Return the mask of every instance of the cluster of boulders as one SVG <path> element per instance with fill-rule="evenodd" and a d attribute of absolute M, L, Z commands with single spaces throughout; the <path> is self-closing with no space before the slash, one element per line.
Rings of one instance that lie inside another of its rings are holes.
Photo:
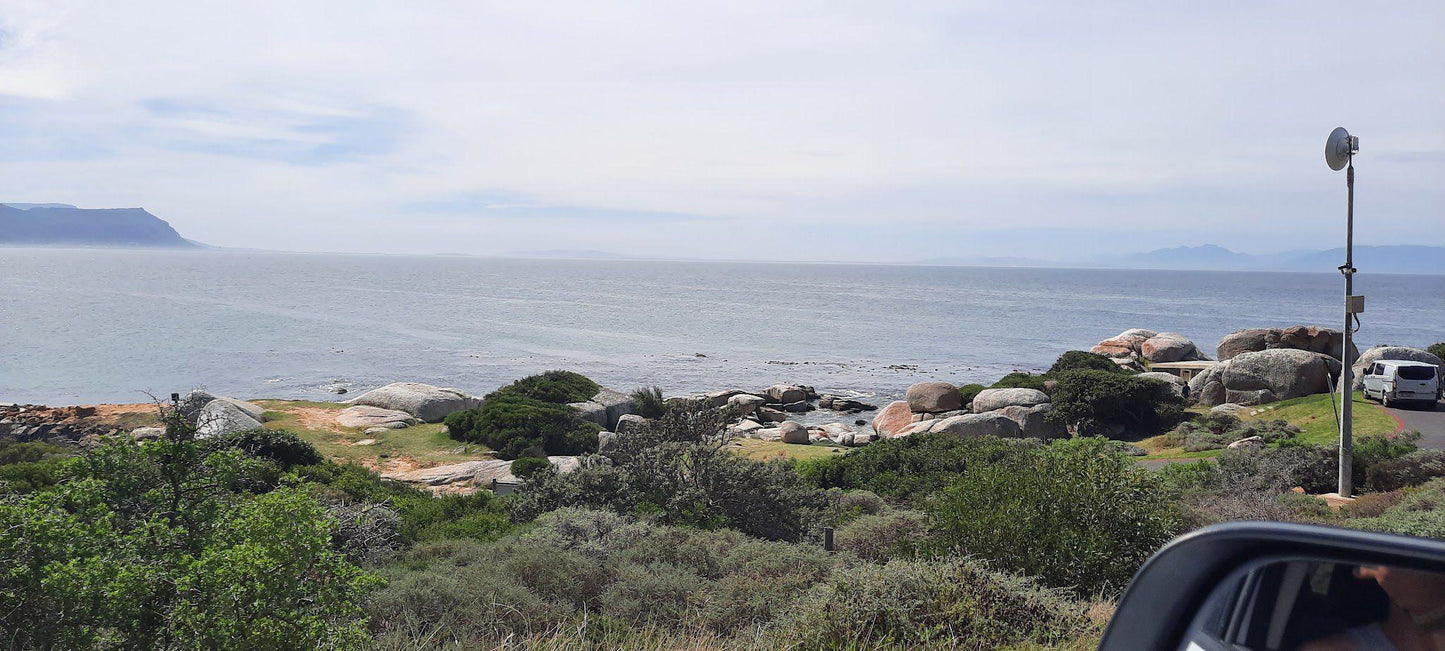
<path fill-rule="evenodd" d="M 1337 330 L 1302 325 L 1285 328 L 1261 328 L 1238 330 L 1222 338 L 1216 349 L 1218 359 L 1223 362 L 1243 353 L 1264 351 L 1270 349 L 1294 349 L 1329 355 L 1339 360 L 1343 344 L 1343 334 Z M 1359 353 L 1352 343 L 1350 353 L 1351 360 L 1358 357 Z"/>
<path fill-rule="evenodd" d="M 682 398 L 684 400 L 701 400 L 713 407 L 731 406 L 737 410 L 740 420 L 729 427 L 728 433 L 733 436 L 762 439 L 794 444 L 808 444 L 826 439 L 843 446 L 859 446 L 868 444 L 874 439 L 871 433 L 859 432 L 846 423 L 836 422 L 810 428 L 790 419 L 790 414 L 806 413 L 821 409 L 845 413 L 855 413 L 871 410 L 876 407 L 851 398 L 829 395 L 820 395 L 812 386 L 780 384 L 755 392 L 735 389 Z"/>
<path fill-rule="evenodd" d="M 453 493 L 468 493 L 485 488 L 504 493 L 521 482 L 513 475 L 511 469 L 513 461 L 489 459 L 455 463 L 408 471 L 382 474 L 382 478 L 423 486 L 438 492 Z M 580 456 L 551 456 L 546 459 L 562 473 L 570 472 L 580 467 Z"/>
<path fill-rule="evenodd" d="M 1157 332 L 1145 329 L 1137 328 L 1126 330 L 1115 336 L 1100 342 L 1091 348 L 1090 352 L 1108 357 L 1121 366 L 1141 371 L 1145 363 L 1154 363 L 1188 361 L 1202 361 L 1210 359 L 1199 351 L 1195 343 L 1181 334 L 1170 332 Z"/>
<path fill-rule="evenodd" d="M 1243 405 L 1255 405 L 1320 393 L 1329 392 L 1332 381 L 1338 378 L 1341 368 L 1340 361 L 1326 354 L 1291 348 L 1278 348 L 1240 353 L 1197 374 L 1189 383 L 1190 394 L 1199 404 L 1210 406 L 1228 403 Z"/>
<path fill-rule="evenodd" d="M 180 416 L 195 427 L 197 438 L 210 438 L 260 428 L 265 420 L 265 410 L 258 405 L 233 398 L 216 396 L 197 388 L 181 397 L 177 405 Z M 144 428 L 131 433 L 138 437 L 154 436 L 157 432 Z"/>
<path fill-rule="evenodd" d="M 895 401 L 884 407 L 874 419 L 873 428 L 878 435 L 891 438 L 923 433 L 946 433 L 967 436 L 984 436 L 1053 438 L 1066 435 L 1065 426 L 1047 417 L 1052 410 L 1049 396 L 1042 391 L 1026 388 L 999 388 L 980 391 L 968 405 L 964 405 L 963 396 L 955 386 L 944 382 L 921 382 L 913 385 L 908 389 L 905 400 Z"/>
<path fill-rule="evenodd" d="M 432 423 L 440 422 L 452 412 L 480 407 L 482 399 L 453 388 L 444 388 L 417 382 L 395 382 L 367 392 L 346 402 L 347 404 L 373 407 L 406 413 L 423 422 Z"/>
<path fill-rule="evenodd" d="M 110 424 L 96 420 L 96 407 L 84 406 L 52 407 L 41 405 L 0 403 L 0 439 L 13 440 L 23 442 L 37 441 L 61 445 L 81 443 L 86 444 L 98 441 L 100 436 L 115 435 L 122 432 Z"/>

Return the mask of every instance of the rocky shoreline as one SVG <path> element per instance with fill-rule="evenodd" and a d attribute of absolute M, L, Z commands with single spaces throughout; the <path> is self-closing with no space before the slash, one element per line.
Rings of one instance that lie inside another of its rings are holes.
<path fill-rule="evenodd" d="M 825 444 L 845 448 L 868 445 L 878 440 L 925 433 L 1047 439 L 1069 436 L 1071 430 L 1052 414 L 1051 381 L 1039 381 L 1038 388 L 1010 386 L 975 389 L 968 397 L 954 384 L 937 381 L 917 382 L 900 399 L 877 405 L 851 397 L 818 392 L 813 386 L 780 383 L 759 389 L 735 388 L 667 398 L 667 402 L 693 401 L 715 408 L 727 408 L 734 417 L 726 432 L 731 437 L 797 445 Z M 1327 392 L 1341 371 L 1339 331 L 1309 326 L 1240 330 L 1222 339 L 1213 360 L 1182 334 L 1129 328 L 1089 349 L 1138 376 L 1164 382 L 1188 402 L 1227 412 L 1280 400 Z M 344 401 L 331 417 L 336 427 L 370 436 L 443 421 L 449 413 L 481 407 L 485 399 L 460 390 L 413 382 L 393 382 Z M 106 435 L 159 436 L 162 432 L 156 427 L 124 427 L 113 415 L 118 406 L 48 406 L 0 404 L 0 438 L 90 446 Z M 263 427 L 268 413 L 255 403 L 193 390 L 175 403 L 181 414 L 197 427 L 197 436 L 212 437 Z M 605 449 L 612 438 L 645 424 L 630 395 L 604 386 L 588 400 L 569 404 L 581 418 L 600 427 L 599 447 Z M 514 483 L 509 461 L 483 460 L 389 473 L 390 478 L 430 487 L 464 482 L 473 486 Z M 1440 359 L 1421 349 L 1390 346 L 1350 354 L 1359 369 L 1379 359 L 1408 359 L 1441 365 Z M 577 457 L 552 457 L 562 471 L 576 466 Z M 1187 367 L 1195 372 L 1186 383 L 1177 370 Z"/>

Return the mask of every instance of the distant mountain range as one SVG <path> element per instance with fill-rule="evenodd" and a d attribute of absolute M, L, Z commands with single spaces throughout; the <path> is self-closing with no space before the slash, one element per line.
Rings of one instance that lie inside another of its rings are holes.
<path fill-rule="evenodd" d="M 165 221 L 140 208 L 102 209 L 83 209 L 67 204 L 41 204 L 11 203 L 0 205 L 0 245 L 136 247 L 155 248 L 195 248 L 204 246 L 184 238 Z"/>
<path fill-rule="evenodd" d="M 1065 261 L 1023 258 L 1005 258 L 991 257 L 932 259 L 922 263 L 952 266 L 1074 267 L 1186 270 L 1253 271 L 1332 271 L 1344 263 L 1345 252 L 1343 247 L 1324 250 L 1295 250 L 1269 254 L 1245 254 L 1211 244 L 1158 249 L 1148 252 L 1091 258 L 1086 260 Z M 1425 274 L 1445 274 L 1445 246 L 1401 245 L 1356 245 L 1354 249 L 1354 266 L 1363 271 L 1381 273 Z"/>

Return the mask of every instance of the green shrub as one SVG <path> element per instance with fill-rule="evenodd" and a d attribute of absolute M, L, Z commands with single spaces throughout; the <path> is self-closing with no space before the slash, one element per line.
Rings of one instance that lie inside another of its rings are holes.
<path fill-rule="evenodd" d="M 1370 466 L 1366 473 L 1365 487 L 1372 491 L 1387 492 L 1422 484 L 1439 477 L 1445 477 L 1445 450 L 1426 449 L 1413 452 L 1398 458 L 1380 461 Z"/>
<path fill-rule="evenodd" d="M 482 407 L 469 417 L 457 417 L 458 424 L 470 417 L 474 428 L 469 431 L 459 431 L 448 426 L 449 435 L 456 439 L 471 442 L 479 442 L 493 449 L 497 457 L 503 459 L 515 459 L 526 454 L 531 448 L 539 448 L 547 455 L 575 455 L 596 450 L 599 427 L 581 419 L 575 408 L 519 395 L 499 392 L 488 395 Z"/>
<path fill-rule="evenodd" d="M 1045 391 L 1045 377 L 1028 373 L 1015 371 L 1005 376 L 990 386 L 990 388 L 1027 388 Z"/>
<path fill-rule="evenodd" d="M 1065 372 L 1075 370 L 1095 370 L 1121 374 L 1127 374 L 1122 368 L 1108 357 L 1090 352 L 1077 350 L 1070 350 L 1062 354 L 1044 375 L 1048 377 L 1055 377 Z"/>
<path fill-rule="evenodd" d="M 516 477 L 521 479 L 525 479 L 531 476 L 539 470 L 552 466 L 545 457 L 528 457 L 521 457 L 512 462 L 510 469 L 512 474 Z"/>
<path fill-rule="evenodd" d="M 225 449 L 235 449 L 252 456 L 273 461 L 284 469 L 321 463 L 324 459 L 323 455 L 312 445 L 290 431 L 259 428 L 219 436 L 203 440 L 201 444 L 204 451 L 215 451 Z"/>
<path fill-rule="evenodd" d="M 874 562 L 884 562 L 896 558 L 910 558 L 915 555 L 919 541 L 923 539 L 926 528 L 926 516 L 920 512 L 900 509 L 877 515 L 863 515 L 837 529 L 834 538 L 835 549 L 852 553 L 862 559 Z"/>
<path fill-rule="evenodd" d="M 646 418 L 657 418 L 662 416 L 666 409 L 666 403 L 660 387 L 654 386 L 650 388 L 639 388 L 631 394 L 636 414 Z"/>
<path fill-rule="evenodd" d="M 951 559 L 941 561 L 895 560 L 883 565 L 868 564 L 836 571 L 824 584 L 816 586 L 778 622 L 770 637 L 778 647 L 811 649 L 922 648 L 961 646 L 980 649 L 1019 645 L 1051 645 L 1089 634 L 1091 626 L 1085 614 L 1086 604 L 1059 591 L 1043 588 L 1024 578 L 994 571 L 975 561 Z"/>
<path fill-rule="evenodd" d="M 72 456 L 72 451 L 68 448 L 38 441 L 30 442 L 23 442 L 0 440 L 0 466 L 22 463 L 31 463 L 53 459 L 66 458 Z"/>
<path fill-rule="evenodd" d="M 454 495 L 434 496 L 419 492 L 390 501 L 402 519 L 399 534 L 407 541 L 429 541 L 466 538 L 485 541 L 498 539 L 513 528 L 501 500 L 482 490 L 469 495 Z"/>
<path fill-rule="evenodd" d="M 965 407 L 971 404 L 974 398 L 982 391 L 987 388 L 983 384 L 967 384 L 959 387 L 958 390 L 962 396 Z"/>
<path fill-rule="evenodd" d="M 1180 530 L 1180 515 L 1157 474 L 1136 465 L 1131 458 L 1107 451 L 1102 438 L 1059 441 L 1003 462 L 977 465 L 965 473 L 928 507 L 931 527 L 937 532 L 931 544 L 941 553 L 957 552 L 984 558 L 1004 568 L 1034 576 L 1049 586 L 1071 588 L 1082 594 L 1121 591 L 1144 560 Z"/>
<path fill-rule="evenodd" d="M 961 437 L 944 434 L 922 434 L 903 438 L 884 439 L 841 456 L 834 456 L 797 463 L 796 470 L 806 481 L 821 488 L 864 489 L 885 497 L 921 505 L 934 493 L 975 466 L 991 464 L 1020 455 L 1041 445 L 1034 439 L 1003 439 L 995 437 Z"/>
<path fill-rule="evenodd" d="M 1184 402 L 1167 383 L 1152 379 L 1095 370 L 1076 370 L 1062 373 L 1057 378 L 1058 383 L 1051 394 L 1053 409 L 1049 417 L 1075 427 L 1080 435 L 1105 435 L 1115 426 L 1122 426 L 1129 432 L 1140 434 L 1152 433 L 1172 427 L 1184 417 Z"/>
<path fill-rule="evenodd" d="M 1235 417 L 1221 414 L 1222 418 L 1198 418 L 1194 421 L 1182 423 L 1166 434 L 1166 440 L 1170 445 L 1182 447 L 1186 451 L 1193 452 L 1223 448 L 1236 441 L 1257 436 L 1266 444 L 1292 439 L 1301 432 L 1300 428 L 1282 420 L 1258 421 L 1241 421 Z"/>
<path fill-rule="evenodd" d="M 493 449 L 499 459 L 514 459 L 525 456 L 573 455 L 596 451 L 599 427 L 581 419 L 576 409 L 566 403 L 588 401 L 601 387 L 582 375 L 565 371 L 551 371 L 521 379 L 486 396 L 480 409 L 454 412 L 444 420 L 450 437 L 467 442 L 479 442 Z"/>
<path fill-rule="evenodd" d="M 1445 342 L 1441 342 L 1432 344 L 1426 348 L 1427 352 L 1433 354 L 1441 359 L 1445 359 Z"/>
<path fill-rule="evenodd" d="M 1370 530 L 1440 539 L 1445 539 L 1445 479 L 1437 478 L 1412 491 L 1397 504 L 1386 509 L 1378 517 L 1349 520 L 1345 523 L 1352 527 Z"/>
<path fill-rule="evenodd" d="M 520 379 L 499 389 L 491 395 L 504 394 L 524 397 L 549 403 L 563 404 L 588 401 L 600 391 L 601 386 L 587 377 L 570 371 L 554 370 Z"/>

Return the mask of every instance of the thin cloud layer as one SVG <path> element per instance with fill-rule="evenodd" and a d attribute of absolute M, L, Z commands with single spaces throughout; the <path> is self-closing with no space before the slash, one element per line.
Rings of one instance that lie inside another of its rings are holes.
<path fill-rule="evenodd" d="M 909 260 L 986 255 L 1046 258 L 1210 242 L 1249 252 L 1338 245 L 1344 179 L 1322 165 L 1323 136 L 1340 123 L 1361 136 L 1359 241 L 1445 244 L 1445 40 L 1445 7 L 1434 1 L 1396 3 L 1383 12 L 1347 2 L 1175 7 L 1148 2 L 1037 7 L 1022 3 L 720 3 L 709 6 L 314 2 L 194 3 L 0 2 L 0 200 L 148 207 L 194 239 L 225 246 L 341 251 L 505 253 L 512 250 L 597 249 L 627 254 L 793 260 Z"/>

